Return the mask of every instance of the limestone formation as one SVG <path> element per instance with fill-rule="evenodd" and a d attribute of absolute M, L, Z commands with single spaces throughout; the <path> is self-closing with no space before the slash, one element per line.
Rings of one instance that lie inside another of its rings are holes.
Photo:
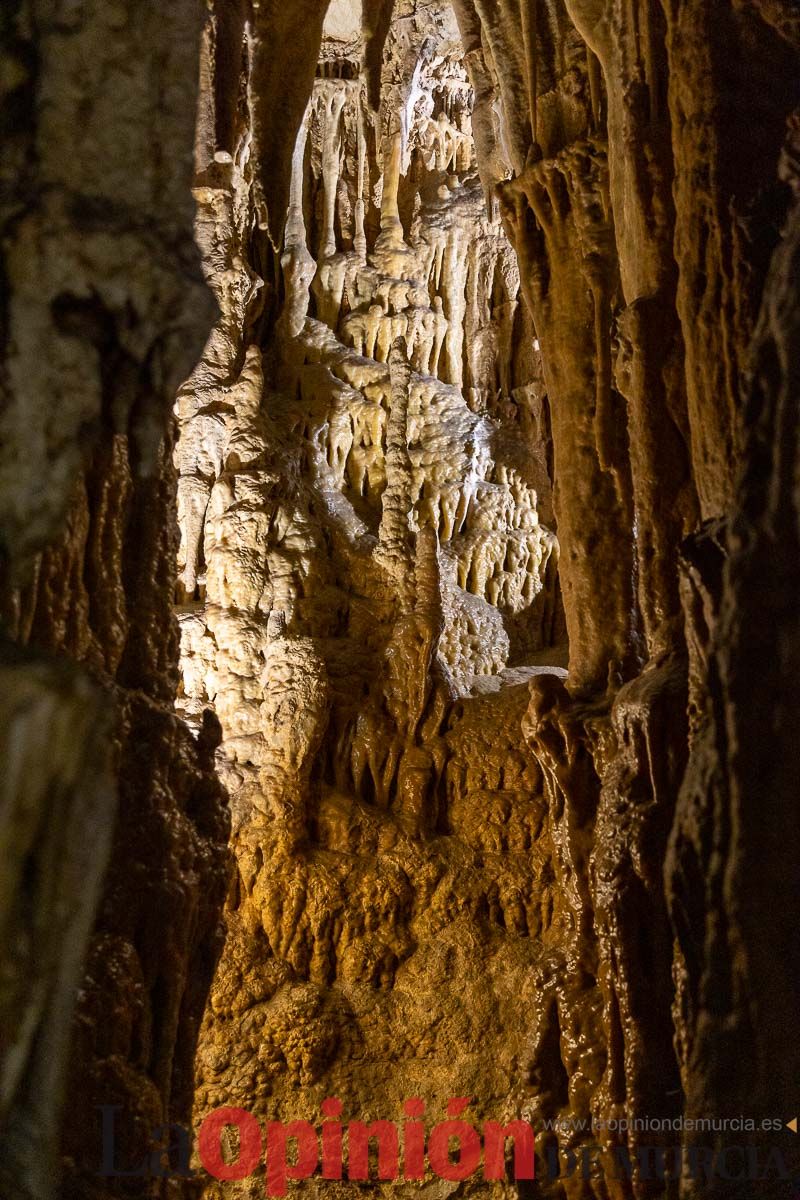
<path fill-rule="evenodd" d="M 211 705 L 223 724 L 219 764 L 233 803 L 238 882 L 228 913 L 228 937 L 201 1035 L 196 1118 L 228 1098 L 278 1116 L 342 1090 L 353 1112 L 395 1113 L 437 1062 L 452 1061 L 436 1085 L 440 1108 L 452 1094 L 480 1093 L 482 1112 L 511 1116 L 525 1098 L 523 1081 L 509 1094 L 506 1064 L 521 1053 L 530 1028 L 514 997 L 533 990 L 556 902 L 528 866 L 543 814 L 528 798 L 541 795 L 541 774 L 521 741 L 505 743 L 505 728 L 520 729 L 530 679 L 539 653 L 561 629 L 556 581 L 558 542 L 540 520 L 539 492 L 552 513 L 544 447 L 521 438 L 541 378 L 533 347 L 518 357 L 513 329 L 524 328 L 517 263 L 477 175 L 471 128 L 472 97 L 453 14 L 408 6 L 388 30 L 381 108 L 374 114 L 352 42 L 328 36 L 296 146 L 283 265 L 287 296 L 267 355 L 247 317 L 257 283 L 246 255 L 247 212 L 255 213 L 252 165 L 237 156 L 213 188 L 200 183 L 199 229 L 222 314 L 203 361 L 178 397 L 184 686 L 178 704 L 191 722 Z M 492 1002 L 503 1007 L 502 1038 L 473 1053 Z M 439 959 L 437 1010 L 424 980 Z M 467 948 L 481 945 L 485 964 L 476 979 Z"/>
<path fill-rule="evenodd" d="M 799 1143 L 769 1123 L 795 1114 L 798 983 L 798 538 L 800 27 L 794 0 L 186 0 L 163 6 L 14 0 L 0 19 L 4 160 L 0 167 L 2 607 L 3 882 L 0 886 L 0 1195 L 28 1200 L 221 1200 L 265 1194 L 263 1170 L 244 1181 L 172 1176 L 157 1148 L 144 1175 L 103 1176 L 99 1106 L 117 1106 L 118 1162 L 140 1164 L 165 1122 L 197 1128 L 213 1109 L 238 1105 L 263 1121 L 320 1120 L 323 1100 L 338 1097 L 345 1121 L 401 1120 L 405 1100 L 423 1099 L 428 1131 L 463 1096 L 470 1121 L 526 1119 L 537 1129 L 537 1181 L 377 1180 L 308 1178 L 291 1190 L 309 1196 L 540 1197 L 544 1200 L 725 1200 L 794 1195 Z M 758 1126 L 737 1139 L 772 1176 L 681 1170 L 679 1150 L 710 1161 L 731 1136 L 678 1122 L 747 1116 Z M 587 1178 L 553 1173 L 583 1151 L 596 1161 Z"/>

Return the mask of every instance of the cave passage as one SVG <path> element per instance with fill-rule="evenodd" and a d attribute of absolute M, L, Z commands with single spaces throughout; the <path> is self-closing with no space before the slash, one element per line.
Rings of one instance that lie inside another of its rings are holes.
<path fill-rule="evenodd" d="M 257 1162 L 261 1127 L 341 1113 L 343 1123 L 420 1119 L 429 1154 L 425 1178 L 379 1179 L 363 1143 L 336 1179 L 311 1165 L 289 1194 L 345 1200 L 360 1194 L 466 1200 L 791 1200 L 800 1171 L 797 1131 L 800 811 L 795 729 L 800 708 L 800 27 L 795 0 L 179 0 L 167 5 L 11 0 L 0 18 L 0 758 L 0 1200 L 251 1200 L 277 1181 L 261 1168 L 236 1180 L 236 1154 Z M 514 1181 L 497 1140 L 471 1175 L 441 1149 L 448 1111 L 460 1128 L 521 1121 L 536 1134 L 536 1178 Z M 251 1139 L 217 1138 L 229 1179 L 201 1170 L 193 1137 L 218 1108 L 246 1110 Z"/>

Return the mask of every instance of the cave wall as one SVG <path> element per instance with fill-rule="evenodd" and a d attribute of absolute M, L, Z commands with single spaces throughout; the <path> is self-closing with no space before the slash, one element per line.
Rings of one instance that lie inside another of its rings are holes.
<path fill-rule="evenodd" d="M 744 571 L 753 587 L 756 546 L 788 567 L 774 519 L 759 511 L 774 474 L 767 445 L 785 438 L 764 414 L 765 390 L 783 393 L 773 345 L 792 335 L 785 281 L 792 237 L 780 244 L 793 190 L 797 54 L 796 17 L 791 6 L 581 3 L 528 5 L 528 30 L 514 6 L 478 1 L 458 8 L 475 41 L 479 72 L 493 74 L 512 98 L 508 144 L 515 147 L 514 179 L 499 186 L 543 352 L 554 435 L 556 516 L 562 544 L 561 572 L 571 652 L 569 680 L 560 698 L 534 684 L 527 732 L 537 758 L 559 749 L 561 770 L 553 772 L 551 798 L 586 813 L 584 764 L 575 778 L 562 764 L 587 751 L 595 768 L 598 806 L 589 812 L 588 927 L 577 945 L 602 993 L 607 1062 L 590 1107 L 656 1113 L 673 1104 L 691 1118 L 748 1111 L 758 1120 L 791 1101 L 776 1075 L 769 1037 L 788 1038 L 788 1007 L 761 1026 L 773 986 L 794 993 L 783 937 L 756 931 L 755 911 L 790 911 L 779 839 L 795 844 L 790 784 L 749 770 L 753 748 L 779 741 L 781 677 L 762 654 L 748 654 L 738 614 Z M 608 587 L 605 558 L 589 540 L 580 486 L 558 467 L 579 453 L 632 497 L 636 608 L 630 630 L 623 629 L 626 604 L 599 609 L 606 628 L 583 637 L 597 574 Z M 594 308 L 596 341 L 570 362 L 577 289 L 583 295 L 585 330 Z M 775 621 L 792 644 L 793 585 L 787 579 L 773 587 L 762 573 L 761 586 L 786 613 Z M 610 648 L 592 664 L 599 637 L 634 652 L 601 697 Z M 510 83 L 501 49 L 511 40 L 529 49 L 527 67 Z M 772 732 L 753 728 L 744 679 L 766 686 L 759 715 Z M 731 1182 L 684 1182 L 682 1195 L 738 1195 Z M 789 481 L 771 485 L 772 504 L 791 504 Z M 671 973 L 677 983 L 672 1024 L 665 1009 Z M 609 431 L 626 423 L 622 460 Z M 769 333 L 780 294 L 784 302 L 780 332 Z M 585 553 L 570 555 L 567 528 L 573 528 Z M 666 921 L 662 864 L 666 856 L 666 892 L 675 944 Z M 682 1089 L 665 1086 L 674 1075 L 672 1035 Z M 689 1134 L 686 1141 L 708 1145 L 708 1134 Z M 576 369 L 586 375 L 581 388 L 570 387 Z M 609 387 L 625 404 L 609 408 Z"/>
<path fill-rule="evenodd" d="M 155 1123 L 189 1118 L 195 1034 L 218 951 L 219 918 L 228 878 L 226 799 L 213 769 L 214 724 L 197 745 L 174 711 L 179 635 L 172 608 L 177 550 L 171 412 L 175 391 L 197 360 L 215 312 L 193 239 L 192 160 L 203 9 L 189 0 L 160 12 L 134 4 L 11 3 L 0 15 L 3 163 L 0 172 L 2 393 L 0 471 L 2 566 L 2 901 L 0 905 L 0 1096 L 0 1192 L 8 1197 L 52 1198 L 63 1169 L 65 1196 L 101 1196 L 99 1104 L 118 1104 L 127 1112 L 127 1150 L 137 1153 Z M 136 1194 L 161 1194 L 155 1181 Z"/>
<path fill-rule="evenodd" d="M 60 1131 L 64 1196 L 170 1195 L 165 1179 L 98 1180 L 96 1103 L 121 1105 L 124 1159 L 139 1162 L 154 1125 L 236 1102 L 262 1116 L 310 1116 L 335 1093 L 353 1117 L 394 1117 L 407 1095 L 426 1095 L 432 1122 L 452 1095 L 474 1096 L 471 1117 L 788 1116 L 795 1087 L 797 784 L 791 746 L 797 701 L 797 165 L 798 16 L 780 0 L 407 0 L 365 6 L 363 28 L 343 3 L 326 31 L 326 1 L 175 3 L 168 11 L 18 0 L 3 10 L 2 318 L 3 690 L 5 756 L 0 1000 L 4 1195 L 53 1196 L 63 1087 L 73 1099 Z M 612 1185 L 578 1180 L 568 1197 L 750 1196 L 729 1182 Z M 561 1151 L 589 1142 L 636 1151 L 637 1136 L 590 1135 L 568 1125 L 557 1138 Z M 228 1185 L 186 1188 L 212 1198 L 235 1194 Z"/>

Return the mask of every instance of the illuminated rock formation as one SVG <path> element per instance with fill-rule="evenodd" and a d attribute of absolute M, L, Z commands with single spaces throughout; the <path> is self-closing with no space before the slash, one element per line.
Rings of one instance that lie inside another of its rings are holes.
<path fill-rule="evenodd" d="M 482 1113 L 511 1116 L 526 1097 L 523 1077 L 509 1090 L 508 1064 L 522 1053 L 531 1025 L 515 998 L 534 991 L 558 902 L 528 862 L 541 856 L 541 775 L 520 734 L 530 676 L 560 669 L 536 662 L 560 631 L 556 537 L 540 522 L 539 499 L 552 515 L 545 443 L 526 442 L 540 375 L 531 340 L 526 356 L 515 351 L 514 328 L 524 328 L 516 260 L 476 174 L 471 129 L 472 97 L 453 16 L 437 8 L 391 26 L 385 64 L 382 110 L 372 114 L 360 70 L 333 40 L 324 41 L 317 77 L 296 144 L 283 265 L 287 296 L 266 355 L 246 314 L 256 295 L 238 217 L 251 201 L 249 164 L 234 160 L 213 186 L 199 188 L 201 236 L 225 251 L 207 258 L 223 315 L 203 361 L 179 397 L 183 672 L 180 708 L 193 720 L 212 705 L 224 728 L 218 762 L 233 803 L 238 882 L 228 915 L 228 939 L 208 1008 L 198 1062 L 198 1117 L 225 1098 L 277 1116 L 345 1089 L 351 1111 L 393 1112 L 428 1079 L 441 1108 L 451 1094 L 479 1094 Z M 502 1035 L 474 1053 L 490 1003 L 503 1007 Z M 230 296 L 237 297 L 240 339 L 230 338 Z M 467 948 L 482 946 L 480 972 Z"/>
<path fill-rule="evenodd" d="M 0 81 L 8 152 L 0 169 L 2 400 L 3 801 L 0 836 L 8 865 L 0 903 L 0 1127 L 0 1195 L 54 1200 L 60 1126 L 64 1198 L 263 1196 L 263 1172 L 248 1183 L 98 1176 L 99 1105 L 120 1105 L 119 1161 L 141 1163 L 153 1126 L 236 1104 L 264 1119 L 319 1118 L 323 1099 L 339 1096 L 346 1118 L 399 1120 L 404 1099 L 423 1097 L 430 1126 L 454 1096 L 470 1097 L 469 1120 L 528 1118 L 540 1132 L 536 1195 L 549 1200 L 747 1200 L 760 1181 L 647 1175 L 654 1147 L 720 1147 L 725 1134 L 620 1127 L 621 1120 L 752 1116 L 754 1153 L 778 1146 L 789 1175 L 800 1173 L 793 1144 L 760 1123 L 793 1112 L 796 1084 L 798 782 L 793 742 L 798 704 L 798 131 L 800 28 L 793 0 L 215 0 L 204 6 L 13 2 L 0 20 Z M 435 1198 L 523 1195 L 510 1183 L 428 1179 L 369 1189 Z M 554 1179 L 546 1158 L 598 1146 L 595 1178 Z M 308 1195 L 355 1196 L 360 1180 L 304 1182 Z"/>

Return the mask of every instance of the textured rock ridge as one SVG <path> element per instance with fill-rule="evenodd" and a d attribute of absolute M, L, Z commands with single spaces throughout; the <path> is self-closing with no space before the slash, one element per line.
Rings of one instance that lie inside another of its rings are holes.
<path fill-rule="evenodd" d="M 20 2 L 4 6 L 0 24 L 0 79 L 4 153 L 0 176 L 0 273 L 2 277 L 0 463 L 3 628 L 0 655 L 3 676 L 0 947 L 0 1193 L 5 1197 L 51 1200 L 58 1184 L 60 1150 L 64 1152 L 64 1196 L 107 1195 L 98 1171 L 101 1147 L 97 1104 L 118 1104 L 128 1112 L 128 1151 L 140 1154 L 155 1123 L 188 1119 L 192 1090 L 193 1039 L 218 947 L 219 912 L 227 889 L 227 815 L 210 748 L 199 749 L 174 712 L 178 642 L 172 605 L 176 567 L 175 484 L 171 459 L 170 409 L 175 391 L 199 355 L 214 312 L 192 236 L 191 172 L 202 12 L 190 1 L 160 12 L 133 4 L 79 5 Z M 162 1194 L 156 1181 L 140 1187 L 139 1196 Z M 65 1090 L 70 1101 L 62 1129 Z"/>
<path fill-rule="evenodd" d="M 501 185 L 502 202 L 543 353 L 554 439 L 555 507 L 562 549 L 561 576 L 570 642 L 570 693 L 595 697 L 608 715 L 567 716 L 576 706 L 534 693 L 527 730 L 537 759 L 559 730 L 563 756 L 576 739 L 595 764 L 598 807 L 591 812 L 588 924 L 580 948 L 602 993 L 606 1058 L 586 1110 L 661 1113 L 680 1106 L 665 1003 L 672 971 L 677 981 L 673 1029 L 687 1116 L 734 1115 L 732 1096 L 758 1121 L 776 1108 L 753 1081 L 772 1076 L 769 1050 L 751 1033 L 749 1068 L 722 1032 L 738 1005 L 724 979 L 765 940 L 752 925 L 735 947 L 719 929 L 739 928 L 743 862 L 749 863 L 752 893 L 780 909 L 786 902 L 779 865 L 763 842 L 753 855 L 730 841 L 733 802 L 722 779 L 744 766 L 719 724 L 722 700 L 714 646 L 730 645 L 731 627 L 721 626 L 723 580 L 736 574 L 740 538 L 760 540 L 740 511 L 765 464 L 754 454 L 751 343 L 771 253 L 780 240 L 789 189 L 797 47 L 785 14 L 737 6 L 576 3 L 530 6 L 530 30 L 511 7 L 477 2 L 459 7 L 464 28 L 481 25 L 477 71 L 503 75 L 495 47 L 535 35 L 534 62 L 499 85 L 507 115 L 514 179 Z M 609 581 L 607 566 L 581 510 L 582 482 L 594 469 L 633 507 L 632 540 L 618 522 L 615 535 L 632 547 L 636 602 L 626 629 L 628 574 Z M 738 798 L 756 822 L 767 806 L 783 833 L 794 827 L 776 789 L 750 776 Z M 559 308 L 560 296 L 569 288 L 580 290 L 596 343 L 571 356 L 576 337 L 568 324 L 578 300 Z M 550 796 L 585 813 L 584 766 L 551 783 Z M 731 1195 L 731 1181 L 682 1181 L 680 1194 Z M 595 609 L 604 627 L 586 636 L 587 607 L 606 587 L 618 598 Z M 678 948 L 672 948 L 660 873 L 668 842 L 667 889 Z M 602 666 L 617 659 L 605 696 L 601 702 Z M 752 657 L 737 678 L 763 675 Z M 765 720 L 775 720 L 773 701 L 764 699 Z M 588 466 L 576 470 L 576 448 Z M 641 1179 L 634 1194 L 650 1194 Z M 583 385 L 569 386 L 581 369 Z M 776 590 L 787 600 L 792 584 Z"/>

